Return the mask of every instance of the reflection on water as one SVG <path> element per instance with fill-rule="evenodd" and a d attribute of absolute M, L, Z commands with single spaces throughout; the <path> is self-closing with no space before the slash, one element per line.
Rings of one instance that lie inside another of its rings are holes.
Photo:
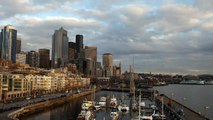
<path fill-rule="evenodd" d="M 213 91 L 213 85 L 169 85 L 167 86 L 155 87 L 155 89 L 159 91 L 161 93 L 163 93 L 170 97 L 174 98 L 175 100 L 196 111 L 201 113 L 202 114 L 206 115 L 208 118 L 213 119 L 213 94 L 212 89 Z M 209 108 L 210 109 L 205 109 L 205 106 L 208 106 Z"/>
<path fill-rule="evenodd" d="M 25 118 L 22 120 L 75 120 L 76 116 L 77 117 L 81 110 L 81 104 L 84 99 L 92 100 L 94 99 L 93 95 L 89 95 L 85 97 L 84 97 L 71 101 L 70 102 L 70 103 L 65 104 L 59 107 L 44 111 L 44 112 L 32 115 Z M 120 92 L 100 91 L 95 94 L 95 99 L 98 101 L 100 97 L 105 96 L 110 96 L 114 95 L 117 99 L 120 99 L 122 95 L 122 93 Z M 106 110 L 102 110 L 96 113 L 96 119 L 99 120 L 103 120 L 104 118 L 107 120 L 111 119 L 110 118 L 110 114 L 111 110 L 109 109 L 104 109 Z M 124 114 L 120 113 L 120 115 L 122 118 L 122 120 L 130 120 L 130 114 Z M 125 93 L 124 92 L 124 96 L 127 98 L 123 101 L 128 105 L 129 105 L 129 99 L 127 95 L 129 94 Z"/>

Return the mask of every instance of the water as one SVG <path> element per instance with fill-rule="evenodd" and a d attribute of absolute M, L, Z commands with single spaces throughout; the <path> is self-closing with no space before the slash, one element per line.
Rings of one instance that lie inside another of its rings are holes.
<path fill-rule="evenodd" d="M 76 116 L 77 117 L 81 110 L 81 105 L 82 101 L 86 98 L 86 99 L 90 100 L 94 99 L 93 95 L 89 95 L 85 97 L 84 97 L 71 101 L 70 102 L 70 103 L 65 104 L 59 107 L 54 108 L 50 110 L 48 108 L 46 111 L 32 115 L 29 116 L 25 118 L 22 119 L 25 120 L 75 120 Z M 117 99 L 120 99 L 122 97 L 122 93 L 120 92 L 114 92 L 104 91 L 100 91 L 95 94 L 95 99 L 98 101 L 100 97 L 105 96 L 110 96 L 114 95 Z M 105 109 L 107 110 L 97 112 L 96 115 L 96 119 L 99 120 L 103 120 L 105 117 L 105 120 L 109 120 L 110 118 L 110 114 L 111 110 L 109 109 Z M 122 120 L 130 120 L 130 114 L 121 114 L 118 116 L 122 117 Z M 128 95 L 128 93 L 124 93 L 125 98 L 128 98 L 123 102 L 126 103 L 128 106 L 130 101 L 127 95 Z"/>
<path fill-rule="evenodd" d="M 204 115 L 213 120 L 213 94 L 212 89 L 213 91 L 213 85 L 182 85 L 174 84 L 176 85 L 172 85 L 156 87 L 154 88 L 160 92 L 165 94 L 169 97 L 171 97 L 177 101 L 194 110 L 197 112 L 199 112 Z M 206 106 L 210 107 L 207 109 L 205 109 Z"/>
<path fill-rule="evenodd" d="M 190 108 L 205 115 L 212 120 L 213 120 L 213 94 L 212 89 L 213 91 L 213 85 L 167 85 L 169 86 L 165 86 L 155 87 L 156 90 L 160 91 L 160 93 L 163 93 Z M 75 120 L 75 119 L 80 111 L 82 101 L 86 98 L 84 97 L 71 101 L 68 103 L 56 108 L 49 110 L 48 109 L 45 111 L 28 117 L 23 119 L 24 120 Z M 113 93 L 115 97 L 121 98 L 122 94 L 121 92 L 112 92 L 103 91 L 96 93 L 96 100 L 97 100 L 102 96 L 112 96 Z M 106 110 L 106 112 L 99 112 L 96 114 L 97 120 L 103 120 L 103 117 L 105 117 L 105 120 L 109 120 L 109 116 L 110 110 Z M 130 116 L 131 115 L 127 114 L 126 115 L 122 115 L 122 120 L 130 120 Z M 88 95 L 90 96 L 86 96 L 87 99 L 93 99 L 93 95 Z M 209 106 L 209 109 L 205 109 L 204 106 Z M 127 101 L 125 102 L 129 104 L 129 100 L 125 100 Z M 127 96 L 127 93 L 125 93 L 124 96 Z"/>

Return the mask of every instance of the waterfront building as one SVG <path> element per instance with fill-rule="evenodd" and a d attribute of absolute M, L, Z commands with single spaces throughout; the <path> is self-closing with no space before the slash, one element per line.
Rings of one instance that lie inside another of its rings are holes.
<path fill-rule="evenodd" d="M 40 68 L 44 68 L 49 69 L 50 67 L 50 50 L 48 49 L 39 49 L 39 62 Z"/>
<path fill-rule="evenodd" d="M 39 75 L 27 75 L 26 78 L 27 79 L 30 81 L 31 81 L 31 87 L 32 85 L 31 90 L 32 91 L 31 94 L 34 95 L 43 94 L 47 93 L 56 92 L 57 90 L 57 79 L 52 78 L 51 76 Z"/>
<path fill-rule="evenodd" d="M 16 53 L 20 53 L 21 51 L 21 38 L 17 38 L 16 43 Z"/>
<path fill-rule="evenodd" d="M 39 67 L 39 53 L 35 51 L 31 51 L 27 53 L 27 64 L 28 64 L 32 67 Z"/>
<path fill-rule="evenodd" d="M 76 49 L 76 44 L 73 42 L 69 42 L 69 46 L 68 55 L 68 59 L 71 60 L 75 59 Z"/>
<path fill-rule="evenodd" d="M 65 67 L 68 62 L 68 40 L 67 31 L 65 30 L 61 27 L 59 30 L 55 30 L 55 32 L 52 37 L 52 62 L 51 62 L 52 64 L 52 68 L 56 68 Z"/>
<path fill-rule="evenodd" d="M 23 52 L 19 52 L 21 53 L 17 53 L 16 56 L 16 63 L 26 64 L 27 53 Z"/>
<path fill-rule="evenodd" d="M 8 25 L 4 27 L 4 30 L 3 28 L 0 36 L 0 54 L 1 59 L 7 60 L 11 60 L 14 64 L 16 61 L 16 46 L 17 34 L 17 30 L 15 29 L 16 28 L 10 25 Z"/>
<path fill-rule="evenodd" d="M 103 65 L 105 76 L 105 77 L 109 77 L 113 75 L 113 55 L 110 53 L 106 53 L 104 54 L 103 55 Z"/>
<path fill-rule="evenodd" d="M 1 75 L 0 73 L 0 78 L 2 82 L 2 99 L 9 100 L 18 98 L 25 97 L 30 95 L 30 86 L 31 86 L 29 81 L 26 79 L 25 79 L 24 75 L 20 74 L 14 74 L 6 73 L 2 73 Z"/>
<path fill-rule="evenodd" d="M 80 34 L 76 35 L 76 58 L 78 58 L 82 55 L 79 55 L 82 53 L 83 47 L 83 35 L 78 35 Z"/>

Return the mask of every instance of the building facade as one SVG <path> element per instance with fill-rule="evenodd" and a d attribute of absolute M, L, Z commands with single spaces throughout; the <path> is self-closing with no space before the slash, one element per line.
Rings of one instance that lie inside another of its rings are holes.
<path fill-rule="evenodd" d="M 30 95 L 30 81 L 29 81 L 22 75 L 18 74 L 2 73 L 4 74 L 0 74 L 0 78 L 2 82 L 2 99 L 7 100 L 15 99 L 17 98 L 26 97 Z"/>
<path fill-rule="evenodd" d="M 105 77 L 109 77 L 113 75 L 113 55 L 110 53 L 107 53 L 103 54 L 103 65 Z"/>
<path fill-rule="evenodd" d="M 0 36 L 0 51 L 1 59 L 7 60 L 11 60 L 14 64 L 16 61 L 16 46 L 17 34 L 17 30 L 15 29 L 16 28 L 10 25 L 8 25 L 4 27 L 4 30 L 3 28 Z"/>
<path fill-rule="evenodd" d="M 81 55 L 83 48 L 83 35 L 78 35 L 80 34 L 76 35 L 76 58 L 79 58 Z"/>
<path fill-rule="evenodd" d="M 69 42 L 68 56 L 69 61 L 70 60 L 74 60 L 75 59 L 76 51 L 76 46 L 75 48 L 76 44 L 73 42 Z"/>
<path fill-rule="evenodd" d="M 39 67 L 39 53 L 35 51 L 31 51 L 27 53 L 27 62 L 26 60 L 27 64 L 28 64 L 32 67 Z"/>
<path fill-rule="evenodd" d="M 16 63 L 26 64 L 27 54 L 28 53 L 22 52 L 18 53 L 16 55 Z"/>
<path fill-rule="evenodd" d="M 48 49 L 39 49 L 39 64 L 40 68 L 44 68 L 49 69 L 50 67 L 50 50 Z"/>
<path fill-rule="evenodd" d="M 67 31 L 65 30 L 61 27 L 59 30 L 55 30 L 55 32 L 52 37 L 52 62 L 51 62 L 52 64 L 52 68 L 56 68 L 65 67 L 68 62 L 68 40 Z"/>
<path fill-rule="evenodd" d="M 97 60 L 97 47 L 91 46 L 85 46 L 85 58 L 87 59 L 91 59 L 91 60 L 96 62 Z"/>
<path fill-rule="evenodd" d="M 21 51 L 21 38 L 17 38 L 16 43 L 16 53 L 20 53 Z"/>

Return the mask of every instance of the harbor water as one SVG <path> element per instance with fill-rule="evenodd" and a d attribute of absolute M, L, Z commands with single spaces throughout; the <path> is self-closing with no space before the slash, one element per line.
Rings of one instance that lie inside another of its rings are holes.
<path fill-rule="evenodd" d="M 204 115 L 213 120 L 213 94 L 212 89 L 213 91 L 213 85 L 184 85 L 172 84 L 174 85 L 163 86 L 153 87 L 161 93 L 165 94 L 175 100 L 194 110 L 199 113 Z M 77 99 L 58 107 L 50 109 L 46 109 L 45 111 L 23 118 L 23 120 L 75 120 L 81 110 L 81 104 L 85 99 L 92 100 L 94 99 L 94 95 L 88 95 L 88 96 Z M 108 96 L 108 97 L 113 95 L 119 99 L 122 97 L 122 92 L 121 92 L 100 91 L 95 94 L 95 99 L 98 101 L 100 97 L 104 96 Z M 110 109 L 105 109 L 96 113 L 96 120 L 101 120 L 106 119 L 104 120 L 109 120 Z M 129 112 L 128 114 L 120 114 L 120 117 L 124 120 L 130 120 L 132 115 L 131 116 Z M 126 97 L 125 103 L 129 105 L 129 102 L 128 93 L 124 93 L 125 99 Z"/>
<path fill-rule="evenodd" d="M 179 102 L 197 112 L 198 112 L 203 115 L 212 120 L 213 120 L 213 94 L 212 89 L 213 91 L 213 85 L 190 85 L 176 84 L 172 84 L 167 86 L 161 86 L 155 87 L 153 88 L 159 91 L 159 92 L 164 94 Z"/>

